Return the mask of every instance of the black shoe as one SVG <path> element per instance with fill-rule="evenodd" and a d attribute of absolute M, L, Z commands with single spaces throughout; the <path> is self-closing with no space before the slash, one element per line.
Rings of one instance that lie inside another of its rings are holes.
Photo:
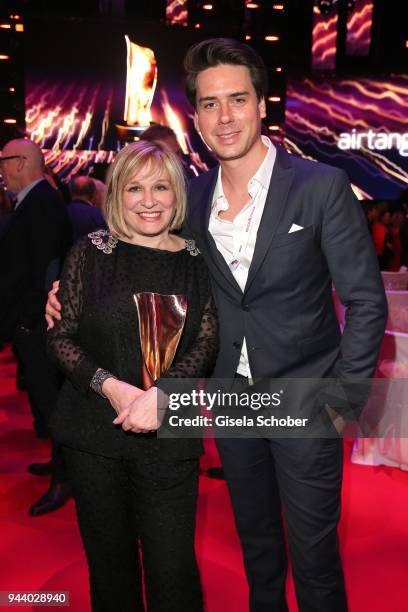
<path fill-rule="evenodd" d="M 29 511 L 29 515 L 35 517 L 54 511 L 61 507 L 72 497 L 71 487 L 67 482 L 51 484 L 50 488 L 46 492 L 39 500 L 30 507 Z"/>
<path fill-rule="evenodd" d="M 50 475 L 52 472 L 52 462 L 51 460 L 47 462 L 36 462 L 29 465 L 28 464 L 27 471 L 30 473 L 34 475 L 41 476 Z"/>
<path fill-rule="evenodd" d="M 225 479 L 224 473 L 222 468 L 218 467 L 212 467 L 207 469 L 206 473 L 209 478 L 218 479 Z"/>

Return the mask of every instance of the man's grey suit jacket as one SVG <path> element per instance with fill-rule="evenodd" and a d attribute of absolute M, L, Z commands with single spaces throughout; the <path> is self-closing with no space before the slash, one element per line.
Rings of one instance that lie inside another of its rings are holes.
<path fill-rule="evenodd" d="M 220 323 L 220 348 L 214 376 L 218 378 L 233 378 L 238 366 L 243 339 L 246 338 L 251 373 L 254 378 L 312 378 L 369 379 L 373 375 L 387 317 L 387 303 L 377 260 L 361 206 L 354 195 L 345 173 L 338 169 L 291 155 L 277 145 L 277 154 L 264 210 L 257 236 L 255 250 L 244 293 L 239 287 L 208 230 L 211 203 L 218 172 L 216 168 L 198 177 L 189 184 L 189 212 L 187 225 L 210 269 Z M 332 298 L 332 282 L 347 311 L 347 324 L 341 336 Z M 293 223 L 304 229 L 288 233 Z"/>

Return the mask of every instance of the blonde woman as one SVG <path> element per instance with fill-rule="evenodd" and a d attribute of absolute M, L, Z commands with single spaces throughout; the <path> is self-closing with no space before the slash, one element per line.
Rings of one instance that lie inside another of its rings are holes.
<path fill-rule="evenodd" d="M 178 349 L 166 377 L 193 377 L 209 375 L 215 361 L 217 324 L 206 267 L 193 241 L 186 241 L 173 233 L 184 221 L 186 201 L 183 173 L 178 159 L 165 145 L 141 141 L 127 146 L 118 155 L 108 175 L 105 214 L 108 230 L 95 232 L 77 243 L 67 258 L 60 285 L 61 318 L 49 332 L 49 349 L 67 376 L 51 426 L 54 436 L 61 443 L 74 493 L 80 529 L 88 561 L 93 612 L 144 611 L 141 563 L 144 577 L 144 595 L 148 612 L 198 612 L 202 610 L 201 590 L 194 550 L 194 538 L 200 441 L 196 439 L 165 440 L 157 438 L 157 387 L 142 391 L 142 363 L 137 313 L 132 294 L 139 292 L 186 295 L 188 302 L 187 316 Z"/>

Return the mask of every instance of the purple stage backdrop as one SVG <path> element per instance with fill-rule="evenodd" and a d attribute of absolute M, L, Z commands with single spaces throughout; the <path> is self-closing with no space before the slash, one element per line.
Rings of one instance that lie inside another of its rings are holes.
<path fill-rule="evenodd" d="M 109 162 L 122 145 L 116 124 L 124 124 L 127 66 L 126 34 L 133 43 L 153 50 L 157 64 L 157 81 L 151 111 L 151 121 L 170 125 L 179 134 L 182 148 L 197 173 L 202 171 L 204 162 L 209 166 L 216 162 L 194 129 L 191 109 L 184 95 L 182 63 L 186 49 L 196 41 L 196 32 L 188 28 L 158 24 L 139 24 L 119 22 L 107 24 L 76 19 L 71 21 L 50 21 L 46 28 L 43 22 L 32 21 L 27 24 L 26 67 L 26 122 L 28 134 L 45 149 L 47 162 L 66 178 L 96 161 Z"/>
<path fill-rule="evenodd" d="M 66 179 L 97 161 L 109 162 L 122 145 L 115 124 L 123 122 L 126 87 L 126 35 L 136 44 L 153 49 L 157 64 L 157 82 L 151 110 L 152 121 L 169 124 L 178 131 L 186 158 L 197 173 L 216 162 L 194 129 L 191 110 L 184 95 L 182 62 L 185 51 L 193 43 L 208 36 L 205 31 L 184 27 L 119 22 L 110 24 L 78 20 L 67 21 L 31 21 L 26 26 L 26 114 L 28 134 L 45 149 L 47 162 Z M 407 152 L 407 115 L 405 111 L 408 95 L 408 77 L 404 75 L 338 78 L 317 73 L 309 77 L 289 78 L 287 100 L 285 145 L 289 151 L 344 168 L 352 181 L 361 191 L 362 197 L 378 198 L 395 198 L 408 183 Z"/>
<path fill-rule="evenodd" d="M 392 199 L 397 197 L 402 189 L 408 186 L 408 119 L 406 111 L 408 99 L 408 75 L 391 75 L 386 77 L 353 77 L 347 78 L 315 76 L 290 79 L 288 85 L 286 115 L 286 145 L 299 154 L 346 169 L 353 184 L 362 190 L 365 197 L 380 199 Z"/>

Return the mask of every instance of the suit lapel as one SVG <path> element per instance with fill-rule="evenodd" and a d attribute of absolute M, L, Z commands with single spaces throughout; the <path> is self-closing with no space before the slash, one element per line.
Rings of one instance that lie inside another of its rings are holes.
<path fill-rule="evenodd" d="M 211 210 L 212 199 L 218 175 L 218 166 L 213 175 L 207 183 L 203 191 L 201 200 L 203 204 L 200 209 L 200 229 L 211 261 L 227 281 L 233 286 L 234 290 L 238 290 L 242 295 L 242 291 L 232 273 L 224 258 L 218 250 L 214 239 L 209 231 L 209 225 Z"/>
<path fill-rule="evenodd" d="M 277 153 L 272 174 L 264 209 L 257 234 L 256 243 L 253 257 L 249 271 L 244 293 L 248 291 L 258 272 L 263 262 L 276 231 L 281 217 L 286 205 L 289 190 L 293 180 L 294 171 L 292 167 L 289 154 L 280 146 L 275 145 L 277 149 Z"/>

